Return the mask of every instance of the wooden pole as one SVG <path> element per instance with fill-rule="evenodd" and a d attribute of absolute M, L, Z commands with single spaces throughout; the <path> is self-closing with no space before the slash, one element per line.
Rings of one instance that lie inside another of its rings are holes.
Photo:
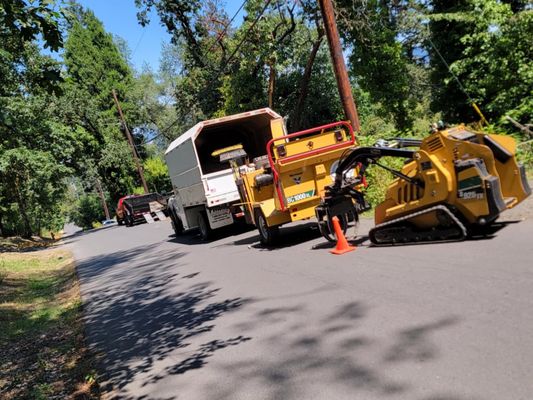
<path fill-rule="evenodd" d="M 360 132 L 360 124 L 356 106 L 354 101 L 343 55 L 332 3 L 331 0 L 319 0 L 320 5 L 324 22 L 325 29 L 337 83 L 340 97 L 346 117 L 350 122 L 353 128 L 356 132 Z"/>
<path fill-rule="evenodd" d="M 101 201 L 104 211 L 106 219 L 107 220 L 111 219 L 110 216 L 109 210 L 105 199 L 105 195 L 102 189 L 101 184 L 99 178 L 96 178 L 96 189 Z"/>
<path fill-rule="evenodd" d="M 134 144 L 133 139 L 127 126 L 122 110 L 116 94 L 116 92 L 113 88 L 112 93 L 113 97 L 118 110 L 119 114 L 121 120 L 129 143 L 132 153 L 145 194 L 149 193 L 146 181 L 144 176 L 143 169 L 137 154 Z"/>

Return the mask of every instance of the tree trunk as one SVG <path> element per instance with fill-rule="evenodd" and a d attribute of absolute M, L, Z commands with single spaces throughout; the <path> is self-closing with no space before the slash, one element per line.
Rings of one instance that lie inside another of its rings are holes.
<path fill-rule="evenodd" d="M 20 183 L 18 177 L 15 181 L 15 189 L 17 196 L 17 202 L 22 219 L 23 223 L 23 229 L 22 236 L 25 238 L 31 238 L 32 234 L 31 224 L 29 218 L 27 214 L 25 201 L 23 196 L 20 192 Z"/>
<path fill-rule="evenodd" d="M 275 65 L 275 61 L 273 61 L 269 64 L 270 68 L 269 76 L 268 93 L 268 107 L 272 109 L 273 107 L 273 99 L 275 87 L 276 73 Z"/>
<path fill-rule="evenodd" d="M 3 215 L 4 214 L 0 213 L 0 236 L 4 237 L 8 236 L 5 233 L 3 223 Z"/>
<path fill-rule="evenodd" d="M 294 114 L 294 123 L 292 126 L 292 131 L 297 131 L 301 130 L 302 126 L 302 115 L 303 109 L 307 95 L 313 67 L 316 56 L 321 44 L 324 35 L 322 30 L 313 44 L 301 81 L 300 86 L 299 95 L 295 109 Z"/>
<path fill-rule="evenodd" d="M 110 220 L 110 215 L 105 198 L 105 195 L 102 189 L 101 184 L 99 178 L 96 178 L 96 190 L 98 195 L 99 195 L 103 209 L 105 216 L 106 220 Z"/>

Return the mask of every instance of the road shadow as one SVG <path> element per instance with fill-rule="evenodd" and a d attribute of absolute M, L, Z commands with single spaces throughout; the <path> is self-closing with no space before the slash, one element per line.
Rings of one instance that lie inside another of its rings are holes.
<path fill-rule="evenodd" d="M 417 325 L 400 331 L 397 336 L 396 343 L 387 350 L 383 361 L 398 363 L 396 362 L 417 361 L 423 362 L 435 358 L 438 353 L 438 348 L 429 338 L 433 332 L 455 325 L 459 322 L 459 318 L 455 316 L 449 316 L 430 323 Z"/>
<path fill-rule="evenodd" d="M 522 221 L 498 221 L 486 227 L 479 227 L 472 231 L 470 237 L 466 239 L 470 241 L 485 240 L 489 240 L 497 237 L 497 233 L 499 232 L 508 226 L 514 224 L 521 222 Z"/>
<path fill-rule="evenodd" d="M 179 235 L 172 234 L 167 242 L 172 243 L 188 245 L 203 245 L 217 242 L 221 240 L 225 240 L 233 236 L 237 236 L 255 229 L 253 226 L 238 223 L 212 231 L 211 236 L 208 240 L 202 240 L 199 233 L 198 229 L 194 228 L 186 231 Z"/>
<path fill-rule="evenodd" d="M 306 242 L 319 238 L 321 235 L 317 227 L 315 222 L 308 222 L 280 227 L 279 236 L 274 244 L 270 246 L 264 245 L 260 243 L 259 233 L 255 235 L 224 244 L 224 246 L 240 246 L 245 245 L 261 251 L 274 251 L 299 245 Z"/>
<path fill-rule="evenodd" d="M 260 339 L 275 357 L 264 356 L 259 360 L 252 358 L 223 363 L 219 371 L 233 371 L 227 378 L 230 382 L 222 387 L 215 387 L 205 398 L 227 399 L 244 398 L 253 390 L 264 387 L 269 398 L 289 400 L 304 398 L 302 376 L 310 385 L 319 383 L 319 387 L 333 388 L 343 394 L 351 393 L 354 398 L 376 397 L 383 398 L 393 397 L 412 398 L 413 382 L 393 378 L 395 367 L 393 363 L 417 363 L 438 358 L 441 352 L 433 337 L 435 333 L 459 323 L 457 316 L 449 315 L 427 323 L 405 327 L 384 344 L 382 340 L 368 335 L 368 331 L 364 329 L 370 310 L 363 302 L 355 301 L 336 306 L 326 317 L 311 323 L 297 317 L 309 311 L 305 304 L 261 309 L 245 322 L 237 326 L 245 334 L 256 335 L 268 326 L 270 332 L 276 332 Z M 424 399 L 440 399 L 439 394 Z M 275 326 L 284 326 L 283 330 L 277 331 Z M 461 398 L 450 396 L 450 400 L 461 400 Z M 261 301 L 257 299 L 255 306 Z"/>
<path fill-rule="evenodd" d="M 92 257 L 81 262 L 78 266 L 84 304 L 84 316 L 90 347 L 98 356 L 101 375 L 101 385 L 104 392 L 113 392 L 113 398 L 140 399 L 124 394 L 126 386 L 142 374 L 152 376 L 143 383 L 148 384 L 170 374 L 182 374 L 191 369 L 201 368 L 216 351 L 252 339 L 249 337 L 222 337 L 199 346 L 193 345 L 193 339 L 213 330 L 217 321 L 222 315 L 238 310 L 250 300 L 242 298 L 222 298 L 219 293 L 220 289 L 207 282 L 198 282 L 190 279 L 199 273 L 191 273 L 189 268 L 180 280 L 180 260 L 184 253 L 176 253 L 163 256 L 152 246 L 143 246 L 130 250 Z M 168 364 L 170 354 L 183 348 L 192 354 L 187 361 L 179 364 L 172 363 L 172 370 L 162 370 L 161 363 Z"/>
<path fill-rule="evenodd" d="M 280 229 L 279 237 L 276 243 L 271 246 L 266 246 L 261 244 L 255 227 L 249 225 L 225 227 L 214 231 L 211 239 L 207 241 L 203 241 L 196 230 L 187 231 L 180 235 L 171 237 L 167 242 L 192 246 L 210 244 L 212 248 L 216 248 L 234 246 L 246 246 L 263 251 L 273 251 L 298 245 L 322 237 L 314 222 L 285 226 Z M 240 236 L 244 234 L 248 235 L 231 241 L 232 236 Z"/>

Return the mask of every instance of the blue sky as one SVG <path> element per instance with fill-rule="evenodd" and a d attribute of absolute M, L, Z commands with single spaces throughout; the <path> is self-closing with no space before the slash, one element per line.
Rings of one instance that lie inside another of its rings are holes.
<path fill-rule="evenodd" d="M 133 64 L 137 70 L 141 70 L 144 63 L 148 63 L 153 69 L 157 71 L 159 65 L 159 61 L 162 43 L 166 43 L 170 42 L 170 36 L 160 24 L 158 16 L 154 13 L 151 17 L 151 22 L 147 27 L 143 28 L 138 24 L 136 16 L 137 8 L 135 7 L 134 0 L 77 0 L 83 6 L 92 10 L 95 14 L 103 23 L 107 31 L 111 33 L 119 36 L 126 40 L 132 53 L 132 60 Z M 226 0 L 226 4 L 225 9 L 230 19 L 242 4 L 242 0 Z M 243 20 L 240 14 L 233 24 L 239 24 Z"/>

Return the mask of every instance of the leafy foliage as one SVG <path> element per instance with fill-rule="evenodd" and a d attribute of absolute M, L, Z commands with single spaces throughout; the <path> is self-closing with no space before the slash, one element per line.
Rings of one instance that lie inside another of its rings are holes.
<path fill-rule="evenodd" d="M 69 9 L 69 34 L 65 46 L 64 57 L 67 75 L 64 91 L 69 93 L 68 102 L 63 102 L 63 116 L 72 129 L 82 132 L 84 137 L 90 142 L 89 151 L 83 159 L 83 163 L 78 171 L 85 179 L 89 188 L 94 187 L 96 177 L 101 177 L 103 184 L 108 190 L 113 201 L 130 192 L 136 184 L 133 160 L 119 122 L 117 110 L 111 92 L 115 90 L 128 122 L 135 124 L 140 120 L 140 114 L 134 100 L 127 95 L 134 86 L 134 77 L 126 59 L 111 35 L 105 31 L 102 24 L 91 11 L 85 10 L 76 5 Z M 136 143 L 141 144 L 141 138 L 137 137 Z"/>
<path fill-rule="evenodd" d="M 60 212 L 60 206 L 64 191 L 64 187 L 61 183 L 70 171 L 64 166 L 58 163 L 50 152 L 28 149 L 23 146 L 3 151 L 0 157 L 0 180 L 3 188 L 10 188 L 10 190 L 2 190 L 3 208 L 1 212 L 6 215 L 2 226 L 4 233 L 17 233 L 27 237 L 44 229 L 54 230 L 62 227 L 63 221 Z M 16 217 L 21 216 L 21 221 Z"/>
<path fill-rule="evenodd" d="M 458 76 L 471 100 L 479 104 L 487 117 L 497 122 L 499 128 L 507 128 L 502 116 L 510 115 L 522 123 L 530 123 L 533 107 L 531 88 L 533 84 L 533 68 L 531 64 L 533 53 L 530 43 L 533 32 L 533 12 L 525 7 L 525 2 L 505 2 L 494 0 L 485 1 L 477 0 L 462 0 L 450 6 L 449 2 L 435 1 L 431 24 L 433 41 L 451 67 L 452 72 Z M 444 89 L 434 92 L 435 108 L 441 110 L 453 122 L 464 120 L 469 121 L 477 117 L 473 112 L 468 99 L 456 82 L 452 78 L 440 59 L 434 58 L 434 78 L 444 81 Z"/>
<path fill-rule="evenodd" d="M 152 156 L 144 161 L 143 165 L 147 184 L 150 189 L 155 192 L 165 192 L 170 190 L 171 188 L 167 165 L 161 157 L 157 156 Z"/>
<path fill-rule="evenodd" d="M 99 197 L 93 193 L 82 195 L 77 202 L 76 206 L 69 215 L 69 219 L 78 226 L 87 229 L 92 228 L 94 223 L 102 220 L 105 218 Z"/>

